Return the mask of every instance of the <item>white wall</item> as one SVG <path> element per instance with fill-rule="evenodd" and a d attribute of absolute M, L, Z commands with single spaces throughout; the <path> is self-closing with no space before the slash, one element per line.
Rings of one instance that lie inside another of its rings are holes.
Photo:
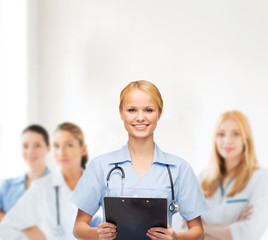
<path fill-rule="evenodd" d="M 171 1 L 148 0 L 144 1 L 95 1 L 48 0 L 39 2 L 38 10 L 39 15 L 35 16 L 39 26 L 34 32 L 34 36 L 39 36 L 36 41 L 40 47 L 36 54 L 40 62 L 36 71 L 39 77 L 36 86 L 38 97 L 35 92 L 30 92 L 30 101 L 38 104 L 37 113 L 29 121 L 40 121 L 52 131 L 58 123 L 69 120 L 79 124 L 84 129 L 91 156 L 116 149 L 126 142 L 127 137 L 118 113 L 119 92 L 129 81 L 144 79 L 154 82 L 162 92 L 165 105 L 163 115 L 156 133 L 156 140 L 163 150 L 182 156 L 191 163 L 196 171 L 200 171 L 208 161 L 210 149 L 210 138 L 213 125 L 218 115 L 225 110 L 238 109 L 242 111 L 249 117 L 253 130 L 259 160 L 263 166 L 268 167 L 266 137 L 268 133 L 267 121 L 268 117 L 267 111 L 268 69 L 267 27 L 268 17 L 266 13 L 267 5 L 266 1 Z"/>
<path fill-rule="evenodd" d="M 58 123 L 65 121 L 72 121 L 80 125 L 85 133 L 91 157 L 118 148 L 126 142 L 127 136 L 118 114 L 119 92 L 129 81 L 144 79 L 154 82 L 162 93 L 164 101 L 164 112 L 156 133 L 156 141 L 163 150 L 179 155 L 189 161 L 196 172 L 200 171 L 208 161 L 211 143 L 210 138 L 213 126 L 218 115 L 224 111 L 231 109 L 241 110 L 249 117 L 253 130 L 258 158 L 262 166 L 268 167 L 267 137 L 268 133 L 267 95 L 268 85 L 268 58 L 267 1 L 209 0 L 202 1 L 194 0 L 133 0 L 123 1 L 97 0 L 28 0 L 28 26 L 25 23 L 25 1 L 0 0 L 10 5 L 1 5 L 1 15 L 9 21 L 0 21 L 1 64 L 0 95 L 0 178 L 16 175 L 25 171 L 19 151 L 19 134 L 25 125 L 31 123 L 42 123 L 52 133 Z M 26 59 L 25 46 L 27 27 L 28 27 L 28 59 Z M 51 168 L 56 168 L 52 156 L 48 159 Z M 25 75 L 28 60 L 28 83 Z"/>
<path fill-rule="evenodd" d="M 268 116 L 266 108 L 268 101 L 266 94 L 268 87 L 268 60 L 267 5 L 266 1 L 240 1 L 234 0 L 220 1 L 210 0 L 202 1 L 170 0 L 166 1 L 152 0 L 107 1 L 69 0 L 28 0 L 28 64 L 28 90 L 27 123 L 41 123 L 52 133 L 58 123 L 65 121 L 72 121 L 80 125 L 85 132 L 91 157 L 118 148 L 126 142 L 127 136 L 118 113 L 119 94 L 122 88 L 130 81 L 144 79 L 154 82 L 162 93 L 164 101 L 164 113 L 156 132 L 156 141 L 163 150 L 179 155 L 191 163 L 195 171 L 200 171 L 208 161 L 211 143 L 210 138 L 213 126 L 218 115 L 225 110 L 239 109 L 249 117 L 253 131 L 259 160 L 263 166 L 268 167 L 266 137 L 268 133 Z M 50 155 L 49 164 L 53 169 L 55 165 Z M 13 167 L 5 165 L 6 170 L 11 172 Z M 13 161 L 22 161 L 17 158 Z"/>
<path fill-rule="evenodd" d="M 26 170 L 25 165 L 21 157 L 20 150 L 20 133 L 25 126 L 27 121 L 27 0 L 0 0 L 0 180 L 5 177 L 16 176 Z"/>

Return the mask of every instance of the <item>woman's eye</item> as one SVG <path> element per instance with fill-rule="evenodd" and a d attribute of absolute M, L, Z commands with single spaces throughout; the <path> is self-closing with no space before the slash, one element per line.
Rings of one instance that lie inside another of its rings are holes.
<path fill-rule="evenodd" d="M 56 149 L 58 148 L 58 145 L 53 145 L 53 148 Z"/>
<path fill-rule="evenodd" d="M 151 109 L 146 109 L 145 112 L 149 112 L 150 113 L 154 111 Z"/>
<path fill-rule="evenodd" d="M 223 137 L 224 135 L 224 133 L 218 133 L 218 136 Z"/>
<path fill-rule="evenodd" d="M 233 135 L 235 136 L 239 136 L 241 134 L 238 132 L 234 132 Z"/>
<path fill-rule="evenodd" d="M 71 144 L 67 144 L 67 147 L 72 147 L 74 145 Z"/>
<path fill-rule="evenodd" d="M 42 146 L 40 144 L 36 144 L 35 147 L 38 148 Z"/>
<path fill-rule="evenodd" d="M 135 112 L 135 109 L 128 109 L 128 112 Z"/>

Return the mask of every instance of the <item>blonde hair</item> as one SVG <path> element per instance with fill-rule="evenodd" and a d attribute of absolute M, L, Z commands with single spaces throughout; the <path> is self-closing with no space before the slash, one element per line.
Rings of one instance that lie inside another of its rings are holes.
<path fill-rule="evenodd" d="M 154 84 L 148 81 L 142 80 L 138 80 L 140 81 L 135 81 L 131 82 L 121 91 L 120 96 L 120 100 L 119 109 L 122 110 L 124 97 L 131 91 L 135 89 L 143 91 L 151 96 L 156 102 L 158 106 L 158 109 L 161 115 L 163 108 L 163 102 L 160 91 L 158 89 Z"/>
<path fill-rule="evenodd" d="M 78 141 L 80 146 L 83 146 L 85 142 L 84 137 L 83 131 L 82 131 L 80 127 L 73 123 L 69 122 L 65 122 L 63 123 L 58 125 L 56 129 L 55 128 L 55 132 L 60 130 L 67 131 L 73 135 Z M 81 162 L 81 166 L 84 170 L 86 168 L 86 164 L 87 164 L 89 158 L 87 153 L 86 155 L 82 156 Z"/>
<path fill-rule="evenodd" d="M 227 197 L 233 196 L 241 191 L 245 188 L 253 173 L 259 166 L 255 153 L 254 143 L 253 141 L 252 134 L 249 122 L 246 116 L 238 111 L 234 110 L 232 111 L 228 111 L 222 114 L 219 118 L 217 122 L 214 130 L 213 139 L 213 146 L 209 166 L 201 183 L 201 187 L 206 197 L 212 197 L 219 187 L 226 173 L 226 168 L 223 157 L 219 153 L 217 149 L 216 143 L 216 139 L 219 126 L 224 120 L 231 119 L 235 120 L 239 125 L 244 145 L 244 148 L 240 163 L 236 168 L 236 173 L 234 178 L 234 182 L 233 186 L 228 193 Z"/>

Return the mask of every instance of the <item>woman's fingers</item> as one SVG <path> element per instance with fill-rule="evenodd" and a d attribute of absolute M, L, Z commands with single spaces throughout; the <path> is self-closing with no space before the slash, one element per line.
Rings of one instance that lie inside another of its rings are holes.
<path fill-rule="evenodd" d="M 152 239 L 152 240 L 159 239 L 164 239 L 169 240 L 173 239 L 174 233 L 175 233 L 173 229 L 172 229 L 169 225 L 167 229 L 165 228 L 156 227 L 152 228 L 149 229 L 146 235 Z"/>
<path fill-rule="evenodd" d="M 250 205 L 246 207 L 241 214 L 238 221 L 248 220 L 252 214 L 253 212 L 253 205 Z"/>
<path fill-rule="evenodd" d="M 111 240 L 115 238 L 117 234 L 117 232 L 116 225 L 115 225 L 111 223 L 105 222 L 101 224 L 99 224 L 97 231 L 98 239 L 101 240 Z"/>

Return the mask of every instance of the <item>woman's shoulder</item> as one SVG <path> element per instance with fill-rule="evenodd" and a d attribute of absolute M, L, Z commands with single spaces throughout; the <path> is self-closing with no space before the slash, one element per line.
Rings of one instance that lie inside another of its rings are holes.
<path fill-rule="evenodd" d="M 268 196 L 268 189 L 266 185 L 267 185 L 268 179 L 268 169 L 263 168 L 259 168 L 254 171 L 250 179 L 245 188 L 245 191 L 251 194 L 252 196 L 252 198 L 257 199 L 264 196 Z"/>
<path fill-rule="evenodd" d="M 264 168 L 260 168 L 256 169 L 253 173 L 251 177 L 251 181 L 262 181 L 267 180 L 268 182 L 268 169 Z"/>
<path fill-rule="evenodd" d="M 112 158 L 114 159 L 120 152 L 120 150 L 116 150 L 114 151 L 113 151 L 106 153 L 98 155 L 91 159 L 93 160 L 91 160 L 92 162 L 97 161 L 107 161 L 111 159 Z"/>
<path fill-rule="evenodd" d="M 129 151 L 127 145 L 124 145 L 122 148 L 117 150 L 111 151 L 110 152 L 99 155 L 91 159 L 90 163 L 96 164 L 107 163 L 122 162 L 120 161 L 130 160 L 130 156 Z"/>
<path fill-rule="evenodd" d="M 1 182 L 1 188 L 6 188 L 10 189 L 13 186 L 21 185 L 22 183 L 24 186 L 25 179 L 25 175 L 22 176 L 14 177 L 3 179 Z"/>
<path fill-rule="evenodd" d="M 156 147 L 156 152 L 158 160 L 164 163 L 169 164 L 170 164 L 182 167 L 187 167 L 185 168 L 191 167 L 189 163 L 184 159 L 176 155 L 163 151 L 157 146 Z"/>
<path fill-rule="evenodd" d="M 52 172 L 51 174 L 51 172 L 48 174 L 47 175 L 37 179 L 33 181 L 32 185 L 34 186 L 43 187 L 43 188 L 47 187 L 51 185 L 53 180 L 53 176 L 55 175 L 55 172 Z"/>

